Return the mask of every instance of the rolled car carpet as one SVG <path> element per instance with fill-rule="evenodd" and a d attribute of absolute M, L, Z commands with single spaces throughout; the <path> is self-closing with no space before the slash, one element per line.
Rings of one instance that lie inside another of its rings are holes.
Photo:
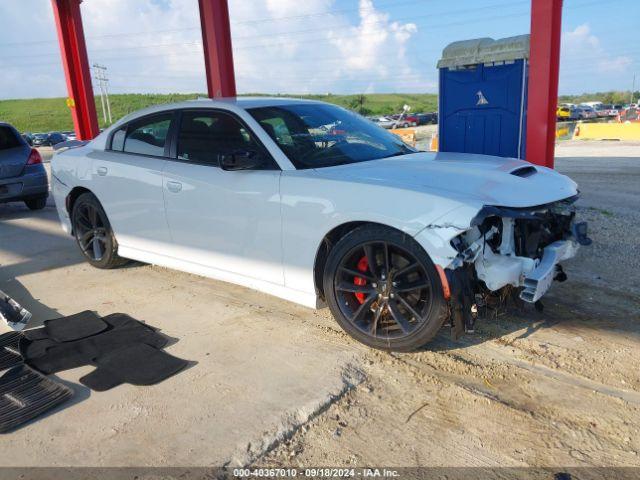
<path fill-rule="evenodd" d="M 175 374 L 186 367 L 188 362 L 145 344 L 127 346 L 105 353 L 94 359 L 94 363 L 98 366 L 95 370 L 79 379 L 82 384 L 96 391 L 104 391 L 124 383 L 129 383 L 135 385 L 152 385 L 158 383 Z"/>
<path fill-rule="evenodd" d="M 6 371 L 0 378 L 0 433 L 6 433 L 59 405 L 72 397 L 73 391 L 66 386 L 51 380 L 23 364 Z"/>

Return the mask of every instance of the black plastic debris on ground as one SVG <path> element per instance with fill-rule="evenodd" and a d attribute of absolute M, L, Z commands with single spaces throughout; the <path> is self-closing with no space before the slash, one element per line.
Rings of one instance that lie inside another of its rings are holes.
<path fill-rule="evenodd" d="M 0 371 L 16 366 L 22 363 L 23 359 L 20 353 L 20 342 L 22 338 L 22 334 L 19 332 L 11 332 L 0 335 Z"/>
<path fill-rule="evenodd" d="M 27 324 L 33 315 L 0 289 L 0 320 L 7 324 L 11 328 L 15 330 L 22 330 Z"/>
<path fill-rule="evenodd" d="M 6 433 L 51 409 L 61 404 L 73 396 L 73 391 L 69 388 L 44 376 L 25 365 L 20 365 L 5 372 L 0 378 L 0 433 Z"/>

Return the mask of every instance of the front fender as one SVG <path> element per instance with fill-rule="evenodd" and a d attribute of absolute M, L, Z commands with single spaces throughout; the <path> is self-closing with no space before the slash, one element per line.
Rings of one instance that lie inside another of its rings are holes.
<path fill-rule="evenodd" d="M 451 240 L 456 236 L 470 228 L 472 220 L 480 210 L 481 206 L 469 205 L 460 205 L 426 226 L 414 236 L 415 240 L 421 245 L 430 257 L 433 262 L 444 269 L 448 267 L 459 253 L 451 246 Z"/>
<path fill-rule="evenodd" d="M 450 254 L 445 245 L 454 233 L 447 239 L 448 232 L 441 231 L 432 236 L 427 233 L 418 235 L 426 229 L 443 221 L 459 221 L 468 226 L 470 220 L 477 212 L 477 208 L 466 218 L 462 212 L 448 220 L 450 212 L 463 208 L 460 201 L 440 197 L 432 194 L 388 186 L 363 184 L 317 177 L 307 171 L 285 171 L 281 178 L 281 191 L 283 246 L 283 257 L 285 285 L 289 288 L 309 293 L 315 293 L 314 266 L 317 252 L 325 236 L 338 226 L 353 222 L 376 223 L 394 228 L 418 239 L 429 255 L 435 256 L 434 262 L 444 263 L 443 259 Z"/>

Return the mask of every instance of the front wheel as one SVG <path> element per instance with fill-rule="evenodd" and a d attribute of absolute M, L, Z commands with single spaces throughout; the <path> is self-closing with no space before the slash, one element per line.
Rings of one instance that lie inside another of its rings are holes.
<path fill-rule="evenodd" d="M 341 239 L 330 252 L 323 278 L 325 297 L 334 316 L 343 329 L 357 340 L 371 347 L 391 351 L 412 351 L 423 346 L 435 336 L 446 318 L 447 308 L 437 270 L 427 254 L 412 238 L 396 230 L 381 226 L 369 225 L 358 228 Z"/>
<path fill-rule="evenodd" d="M 84 193 L 78 197 L 73 207 L 71 217 L 74 235 L 78 245 L 87 261 L 95 267 L 103 269 L 117 268 L 128 261 L 117 255 L 117 243 L 106 214 L 97 198 L 91 193 Z"/>

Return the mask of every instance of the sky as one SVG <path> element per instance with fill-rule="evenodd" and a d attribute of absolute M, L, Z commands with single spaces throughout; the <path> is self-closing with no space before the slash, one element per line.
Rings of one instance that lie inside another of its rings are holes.
<path fill-rule="evenodd" d="M 531 0 L 229 0 L 237 88 L 240 93 L 376 93 L 391 92 L 436 93 L 438 89 L 436 64 L 445 46 L 453 41 L 484 37 L 500 38 L 529 33 Z M 90 64 L 99 63 L 106 66 L 111 93 L 189 93 L 206 91 L 201 35 L 197 0 L 84 0 L 81 6 Z M 559 94 L 631 89 L 634 73 L 638 75 L 635 88 L 640 90 L 639 0 L 564 0 Z M 66 97 L 66 90 L 50 0 L 0 0 L 0 98 Z"/>

